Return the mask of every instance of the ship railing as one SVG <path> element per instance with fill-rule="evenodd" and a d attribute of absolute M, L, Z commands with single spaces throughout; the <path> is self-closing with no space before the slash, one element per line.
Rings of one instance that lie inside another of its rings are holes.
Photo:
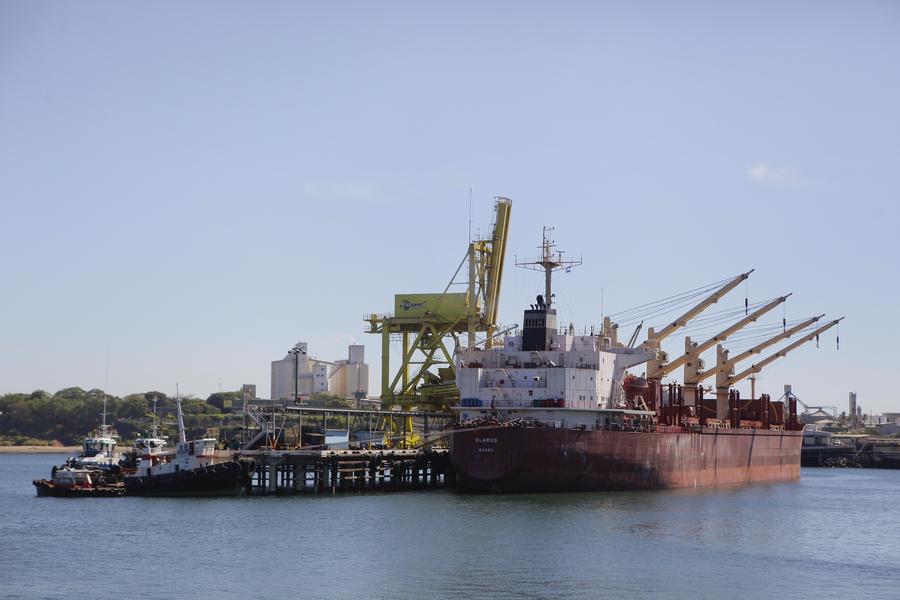
<path fill-rule="evenodd" d="M 576 361 L 572 361 L 572 363 L 566 363 L 565 366 L 567 368 L 575 368 L 595 370 L 599 370 L 599 365 L 591 363 L 580 363 Z"/>
<path fill-rule="evenodd" d="M 393 318 L 395 315 L 391 311 L 387 313 L 365 313 L 363 316 L 363 320 L 367 321 L 371 321 L 387 319 Z"/>
<path fill-rule="evenodd" d="M 246 407 L 246 413 L 251 419 L 262 431 L 269 432 L 275 427 L 271 420 L 267 417 L 265 408 L 269 408 L 271 413 L 271 407 L 264 407 L 254 404 L 248 403 Z"/>
<path fill-rule="evenodd" d="M 495 374 L 491 373 L 482 375 L 479 382 L 480 387 L 500 387 L 523 388 L 543 388 L 547 387 L 547 380 L 542 377 L 537 377 L 525 378 L 518 380 L 510 376 L 504 369 L 503 372 L 506 376 L 501 379 L 497 378 Z"/>
<path fill-rule="evenodd" d="M 522 382 L 518 383 L 514 382 L 498 382 L 491 380 L 483 380 L 479 383 L 479 387 L 486 388 L 505 388 L 528 389 L 542 389 L 547 387 L 546 381 L 538 382 Z"/>

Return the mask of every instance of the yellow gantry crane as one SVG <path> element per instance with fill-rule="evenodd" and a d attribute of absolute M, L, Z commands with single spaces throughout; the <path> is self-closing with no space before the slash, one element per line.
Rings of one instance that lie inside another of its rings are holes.
<path fill-rule="evenodd" d="M 475 346 L 477 333 L 486 333 L 485 347 L 494 345 L 501 285 L 509 227 L 511 200 L 498 196 L 495 205 L 495 217 L 490 238 L 470 241 L 466 253 L 450 281 L 441 293 L 411 294 L 395 294 L 394 314 L 370 314 L 365 319 L 368 324 L 367 333 L 382 335 L 382 380 L 381 401 L 386 406 L 443 408 L 458 400 L 453 352 L 458 346 Z M 391 340 L 401 341 L 400 367 L 392 370 L 390 356 Z M 453 284 L 466 284 L 466 292 L 450 292 Z M 463 266 L 467 266 L 468 278 L 464 281 L 457 281 Z M 464 333 L 466 340 L 459 340 Z"/>

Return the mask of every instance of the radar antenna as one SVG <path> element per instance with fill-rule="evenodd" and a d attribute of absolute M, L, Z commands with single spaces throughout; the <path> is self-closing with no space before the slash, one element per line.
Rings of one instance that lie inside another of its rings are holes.
<path fill-rule="evenodd" d="M 540 248 L 542 252 L 541 257 L 520 261 L 516 260 L 516 266 L 537 271 L 545 271 L 545 292 L 542 300 L 544 305 L 549 308 L 553 305 L 552 282 L 552 273 L 563 268 L 568 273 L 571 268 L 582 264 L 581 258 L 575 259 L 564 258 L 565 251 L 555 250 L 556 244 L 551 237 L 555 227 L 543 226 L 543 240 Z M 539 295 L 538 304 L 542 303 Z"/>

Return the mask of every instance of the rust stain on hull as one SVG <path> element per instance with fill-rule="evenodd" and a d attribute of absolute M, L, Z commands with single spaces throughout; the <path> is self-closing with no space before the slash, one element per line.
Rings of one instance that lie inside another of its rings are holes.
<path fill-rule="evenodd" d="M 797 480 L 800 475 L 800 451 L 803 432 L 794 431 L 743 429 L 705 429 L 701 432 L 659 432 L 587 431 L 551 428 L 492 427 L 469 431 L 456 431 L 451 440 L 451 458 L 461 488 L 468 491 L 505 493 L 513 492 L 577 491 L 657 489 L 727 485 L 755 482 Z"/>

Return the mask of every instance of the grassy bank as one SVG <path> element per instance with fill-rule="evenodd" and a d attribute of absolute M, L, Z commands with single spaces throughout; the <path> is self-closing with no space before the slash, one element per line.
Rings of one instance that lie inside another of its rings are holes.
<path fill-rule="evenodd" d="M 44 453 L 65 453 L 69 454 L 77 452 L 81 448 L 78 446 L 60 446 L 38 445 L 0 445 L 0 454 L 20 454 L 33 453 L 37 454 Z"/>

